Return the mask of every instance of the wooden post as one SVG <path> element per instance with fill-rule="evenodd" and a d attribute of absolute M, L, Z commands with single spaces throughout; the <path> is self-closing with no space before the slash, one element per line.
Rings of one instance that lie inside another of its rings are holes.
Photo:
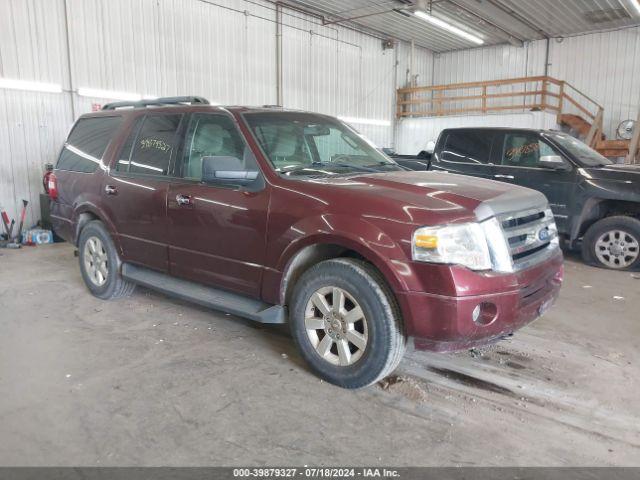
<path fill-rule="evenodd" d="M 625 161 L 628 164 L 636 164 L 639 160 L 638 155 L 640 148 L 640 110 L 635 125 L 632 138 L 629 145 L 629 151 Z"/>
<path fill-rule="evenodd" d="M 482 90 L 482 109 L 483 113 L 487 113 L 487 96 L 486 98 L 487 92 L 487 86 L 485 85 L 483 85 Z"/>
<path fill-rule="evenodd" d="M 561 122 L 561 117 L 563 113 L 564 94 L 564 90 L 565 82 L 561 80 L 559 87 L 559 95 L 558 99 L 559 103 L 558 107 L 557 122 L 559 125 Z"/>
<path fill-rule="evenodd" d="M 585 143 L 591 147 L 591 148 L 595 148 L 602 130 L 603 120 L 603 108 L 598 106 L 598 111 L 594 119 L 585 141 Z"/>
<path fill-rule="evenodd" d="M 547 105 L 546 101 L 547 97 L 546 93 L 547 93 L 548 86 L 548 82 L 546 78 L 542 81 L 542 86 L 541 105 L 541 109 L 546 110 Z"/>

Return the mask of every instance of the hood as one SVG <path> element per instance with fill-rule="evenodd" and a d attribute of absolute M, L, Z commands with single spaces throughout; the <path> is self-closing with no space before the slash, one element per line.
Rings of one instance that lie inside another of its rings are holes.
<path fill-rule="evenodd" d="M 597 168 L 591 167 L 581 169 L 588 174 L 589 178 L 599 180 L 608 180 L 619 181 L 627 183 L 634 183 L 640 186 L 640 165 L 632 165 L 615 164 Z"/>
<path fill-rule="evenodd" d="M 347 190 L 350 194 L 368 195 L 370 204 L 380 203 L 399 206 L 409 216 L 408 220 L 419 223 L 425 223 L 425 215 L 431 219 L 428 223 L 434 223 L 434 217 L 439 217 L 437 223 L 474 219 L 483 220 L 497 214 L 535 208 L 544 208 L 547 203 L 546 197 L 539 192 L 526 188 L 486 179 L 441 172 L 400 171 L 396 172 L 354 175 L 348 177 L 313 179 L 316 182 Z"/>

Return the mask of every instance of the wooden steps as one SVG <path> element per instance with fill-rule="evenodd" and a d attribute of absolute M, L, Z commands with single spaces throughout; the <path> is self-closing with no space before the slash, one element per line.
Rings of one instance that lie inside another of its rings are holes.
<path fill-rule="evenodd" d="M 630 147 L 630 140 L 602 140 L 597 142 L 595 146 L 595 150 L 605 157 L 624 157 L 628 155 Z"/>
<path fill-rule="evenodd" d="M 590 123 L 579 115 L 571 114 L 561 114 L 559 117 L 559 123 L 567 126 L 579 133 L 580 137 L 586 137 L 591 129 L 591 123 Z"/>

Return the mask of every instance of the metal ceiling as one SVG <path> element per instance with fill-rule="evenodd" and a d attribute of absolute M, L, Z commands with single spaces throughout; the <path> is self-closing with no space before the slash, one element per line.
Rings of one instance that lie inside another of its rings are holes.
<path fill-rule="evenodd" d="M 489 45 L 505 43 L 519 44 L 523 41 L 566 36 L 594 31 L 640 25 L 640 12 L 633 5 L 640 0 L 432 0 L 431 5 L 433 15 L 471 33 L 478 35 Z M 472 43 L 409 14 L 397 10 L 408 11 L 414 1 L 409 0 L 286 0 L 282 3 L 294 4 L 324 16 L 326 22 L 349 24 L 382 36 L 408 41 L 414 40 L 417 45 L 439 52 L 476 47 Z"/>

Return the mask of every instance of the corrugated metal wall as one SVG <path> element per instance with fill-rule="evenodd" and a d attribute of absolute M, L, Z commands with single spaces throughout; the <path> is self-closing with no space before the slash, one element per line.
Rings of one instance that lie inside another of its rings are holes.
<path fill-rule="evenodd" d="M 549 75 L 568 82 L 602 105 L 605 110 L 605 132 L 610 139 L 615 137 L 615 129 L 619 122 L 628 118 L 636 118 L 640 102 L 640 27 L 551 40 L 549 46 Z M 434 84 L 443 84 L 539 75 L 545 75 L 546 40 L 527 42 L 523 48 L 506 45 L 436 54 L 434 62 Z"/>
<path fill-rule="evenodd" d="M 6 209 L 11 217 L 16 218 L 22 206 L 22 199 L 29 200 L 27 226 L 39 217 L 39 194 L 41 190 L 42 170 L 44 163 L 53 161 L 72 121 L 70 93 L 41 93 L 4 89 L 0 89 L 0 205 Z M 22 0 L 3 0 L 0 4 L 0 77 L 58 84 L 68 91 L 68 82 L 64 19 L 64 6 L 62 1 Z"/>
<path fill-rule="evenodd" d="M 40 93 L 0 89 L 0 203 L 13 217 L 17 216 L 23 197 L 31 202 L 27 221 L 30 225 L 39 218 L 38 196 L 44 163 L 55 161 L 60 146 L 75 117 L 91 110 L 93 103 L 104 104 L 110 99 L 80 96 L 70 91 L 87 88 L 154 96 L 197 94 L 219 104 L 277 104 L 276 39 L 276 8 L 273 3 L 257 0 L 1 0 L 0 5 L 0 78 L 53 83 L 62 86 L 63 93 Z M 322 27 L 317 18 L 286 8 L 282 14 L 283 100 L 285 106 L 342 116 L 356 122 L 354 126 L 382 146 L 392 146 L 396 83 L 408 64 L 408 45 L 384 51 L 380 39 L 338 26 Z M 416 48 L 414 67 L 423 82 L 431 77 L 432 58 L 429 51 Z"/>
<path fill-rule="evenodd" d="M 550 45 L 550 60 L 549 75 L 566 80 L 599 103 L 604 106 L 604 127 L 608 138 L 615 138 L 615 129 L 621 121 L 631 118 L 636 120 L 640 106 L 640 27 L 608 32 L 566 38 L 560 43 L 552 39 Z"/>

